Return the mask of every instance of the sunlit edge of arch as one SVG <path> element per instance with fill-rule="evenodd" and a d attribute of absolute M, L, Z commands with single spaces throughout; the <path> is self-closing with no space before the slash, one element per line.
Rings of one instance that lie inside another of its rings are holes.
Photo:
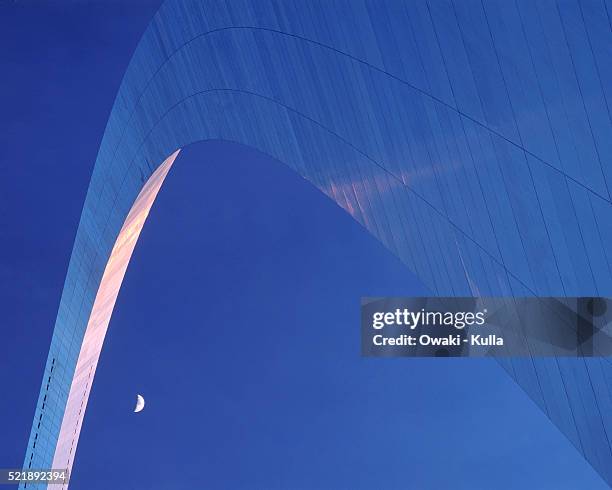
<path fill-rule="evenodd" d="M 179 148 L 167 158 L 163 162 L 147 180 L 133 204 L 116 239 L 107 263 L 95 298 L 81 346 L 69 392 L 53 458 L 52 468 L 71 470 L 93 379 L 117 297 L 134 249 L 152 206 L 162 185 L 180 150 Z M 60 488 L 67 489 L 67 483 Z"/>

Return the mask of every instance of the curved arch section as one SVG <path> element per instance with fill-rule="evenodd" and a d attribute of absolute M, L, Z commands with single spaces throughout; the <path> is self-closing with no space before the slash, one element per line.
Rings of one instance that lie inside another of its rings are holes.
<path fill-rule="evenodd" d="M 583 138 L 577 155 L 570 126 L 582 128 L 579 134 L 589 134 L 589 117 L 579 110 L 571 123 L 558 109 L 566 104 L 581 107 L 574 78 L 563 78 L 543 96 L 528 98 L 524 94 L 540 94 L 540 84 L 569 53 L 548 54 L 546 26 L 522 25 L 532 11 L 532 2 L 516 2 L 517 6 L 484 11 L 479 2 L 466 2 L 448 11 L 446 3 L 379 1 L 167 0 L 153 19 L 131 61 L 114 104 L 97 157 L 72 252 L 23 466 L 48 469 L 52 463 L 71 465 L 99 351 L 119 285 L 133 247 L 142 214 L 131 214 L 144 191 L 141 212 L 170 166 L 168 154 L 193 142 L 219 138 L 253 147 L 288 165 L 346 210 L 437 293 L 444 295 L 595 295 L 612 293 L 612 208 L 598 155 L 606 155 L 601 141 L 612 141 L 612 126 L 606 127 L 604 114 L 592 120 L 595 138 Z M 611 372 L 608 360 L 519 359 L 505 362 L 505 368 L 607 481 L 612 482 L 612 447 L 604 434 L 612 432 Z M 540 53 L 540 58 L 523 56 L 525 52 Z M 499 22 L 507 28 L 487 30 Z M 470 63 L 481 56 L 488 62 Z"/>

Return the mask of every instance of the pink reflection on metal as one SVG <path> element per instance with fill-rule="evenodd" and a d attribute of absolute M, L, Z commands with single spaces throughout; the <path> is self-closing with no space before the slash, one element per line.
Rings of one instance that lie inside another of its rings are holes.
<path fill-rule="evenodd" d="M 153 203 L 166 176 L 180 150 L 177 150 L 160 165 L 145 184 L 133 205 L 119 233 L 104 271 L 88 322 L 67 401 L 53 461 L 52 468 L 72 468 L 77 445 L 92 383 L 112 312 L 128 265 L 135 246 Z M 63 485 L 61 489 L 66 489 L 69 485 Z"/>

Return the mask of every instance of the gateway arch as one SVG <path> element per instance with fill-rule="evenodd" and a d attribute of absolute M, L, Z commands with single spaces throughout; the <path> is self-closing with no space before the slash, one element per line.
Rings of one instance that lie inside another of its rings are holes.
<path fill-rule="evenodd" d="M 166 0 L 152 20 L 130 61 L 113 107 L 96 160 L 72 252 L 24 462 L 24 468 L 72 468 L 89 395 L 111 313 L 132 252 L 155 197 L 181 149 L 194 142 L 217 139 L 245 144 L 284 162 L 349 213 L 439 295 L 578 296 L 612 295 L 612 208 L 610 189 L 612 182 L 612 93 L 610 1 L 485 1 L 481 2 L 362 0 Z M 608 359 L 500 359 L 501 364 L 608 483 L 612 483 L 612 369 Z"/>

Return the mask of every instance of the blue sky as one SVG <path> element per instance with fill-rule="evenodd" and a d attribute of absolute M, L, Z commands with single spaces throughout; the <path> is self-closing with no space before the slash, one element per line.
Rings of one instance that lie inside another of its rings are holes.
<path fill-rule="evenodd" d="M 359 297 L 370 295 L 412 295 L 426 292 L 417 279 L 343 211 L 283 165 L 246 147 L 209 141 L 185 149 L 176 162 L 144 228 L 116 306 L 85 418 L 71 489 L 263 488 L 270 489 L 356 488 L 455 489 L 604 489 L 606 485 L 530 400 L 494 362 L 469 359 L 362 359 L 359 354 Z M 0 30 L 2 73 L 0 151 L 1 295 L 0 372 L 0 468 L 21 465 L 63 281 L 89 177 L 114 96 L 132 52 L 157 4 L 146 2 L 0 2 Z M 132 414 L 136 393 L 142 393 L 148 401 L 144 413 Z"/>

